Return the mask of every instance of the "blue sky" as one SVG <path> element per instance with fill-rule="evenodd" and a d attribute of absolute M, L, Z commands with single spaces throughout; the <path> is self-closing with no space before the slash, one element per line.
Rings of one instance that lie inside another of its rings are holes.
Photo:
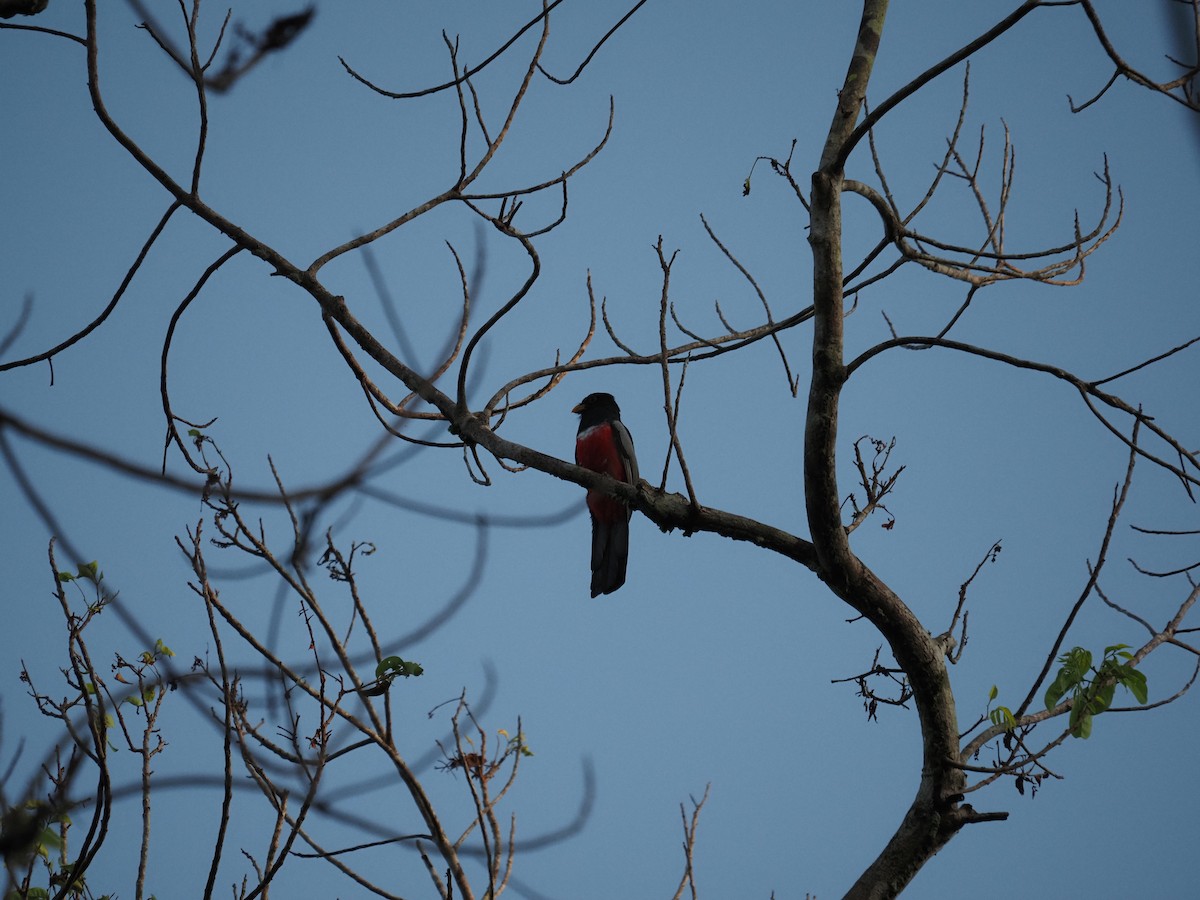
<path fill-rule="evenodd" d="M 526 838 L 549 833 L 574 817 L 590 770 L 598 791 L 585 830 L 565 843 L 519 855 L 515 877 L 537 897 L 670 897 L 681 872 L 679 803 L 713 785 L 695 854 L 701 897 L 837 897 L 881 848 L 910 802 L 920 765 L 916 714 L 885 709 L 869 723 L 845 678 L 867 669 L 880 639 L 804 569 L 710 535 L 666 535 L 635 517 L 628 585 L 605 600 L 587 599 L 588 526 L 578 489 L 535 472 L 510 475 L 491 463 L 492 488 L 473 485 L 457 452 L 424 451 L 392 469 L 376 486 L 409 499 L 490 516 L 578 512 L 548 529 L 494 527 L 487 533 L 482 584 L 448 626 L 404 651 L 426 667 L 395 701 L 412 759 L 427 754 L 447 723 L 425 712 L 462 691 L 495 694 L 482 719 L 490 731 L 522 722 L 533 750 L 509 803 Z M 700 214 L 756 277 L 780 317 L 808 305 L 810 266 L 803 208 L 762 164 L 747 198 L 741 187 L 757 155 L 785 156 L 795 139 L 794 170 L 803 181 L 819 155 L 858 22 L 851 4 L 757 4 L 747 10 L 650 0 L 569 88 L 538 81 L 482 189 L 553 178 L 602 136 L 611 95 L 617 114 L 610 144 L 572 183 L 568 223 L 538 242 L 545 271 L 534 292 L 491 338 L 475 399 L 575 346 L 587 324 L 587 273 L 622 337 L 641 350 L 656 346 L 660 279 L 653 243 L 678 250 L 671 294 L 682 319 L 706 334 L 720 329 L 713 302 L 740 326 L 761 320 L 759 301 L 705 235 Z M 891 351 L 856 374 L 842 405 L 843 453 L 861 433 L 896 440 L 895 461 L 908 466 L 890 503 L 896 527 L 866 523 L 853 546 L 936 632 L 948 625 L 959 587 L 997 539 L 1005 549 L 972 585 L 970 645 L 952 673 L 963 727 L 983 711 L 993 683 L 1003 702 L 1018 703 L 1086 579 L 1127 454 L 1062 383 L 943 352 Z M 1104 154 L 1127 202 L 1121 229 L 1090 261 L 1082 288 L 1005 284 L 983 292 L 955 333 L 960 338 L 1102 378 L 1200 334 L 1194 222 L 1199 172 L 1195 115 L 1123 81 L 1080 116 L 1067 107 L 1101 88 L 1111 72 L 1078 9 L 1045 9 L 973 59 L 965 147 L 984 129 L 985 187 L 994 199 L 1005 123 L 1018 155 L 1008 231 L 1013 248 L 1069 241 L 1075 209 L 1087 226 L 1101 211 Z M 536 4 L 327 2 L 292 50 L 268 59 L 226 96 L 212 96 L 202 192 L 209 204 L 301 263 L 444 190 L 457 170 L 457 107 L 448 94 L 405 103 L 380 98 L 345 76 L 338 55 L 383 86 L 406 91 L 448 76 L 441 30 L 460 35 L 463 61 L 480 61 Z M 912 883 L 910 897 L 977 896 L 1191 897 L 1196 882 L 1197 714 L 1191 697 L 1152 713 L 1103 716 L 1089 741 L 1068 741 L 1049 762 L 1060 775 L 1030 800 L 1003 782 L 971 798 L 977 810 L 1009 810 L 1009 821 L 967 828 Z M 43 351 L 103 309 L 168 201 L 91 115 L 82 47 L 42 34 L 0 31 L 0 328 L 7 329 L 30 294 L 33 315 L 7 359 Z M 246 257 L 225 266 L 186 313 L 170 359 L 175 411 L 211 427 L 241 486 L 269 487 L 268 453 L 286 484 L 298 489 L 345 469 L 379 429 L 328 339 L 314 303 Z M 107 324 L 53 362 L 2 373 L 0 405 L 41 426 L 157 467 L 165 431 L 157 383 L 163 336 L 173 310 L 226 244 L 207 227 L 178 215 Z M 791 398 L 776 350 L 766 344 L 688 369 L 680 431 L 701 502 L 805 533 L 799 456 L 810 331 L 801 327 L 782 339 L 802 394 Z M 207 628 L 174 539 L 204 514 L 197 497 L 142 484 L 8 436 L 81 559 L 99 562 L 127 611 L 186 660 L 209 651 Z M 7 468 L 0 479 L 2 764 L 22 747 L 19 781 L 55 734 L 17 683 L 18 660 L 53 694 L 66 643 L 45 556 L 52 529 L 23 501 Z M 327 511 L 338 541 L 371 540 L 379 551 L 359 565 L 363 592 L 386 643 L 399 640 L 463 587 L 477 535 L 470 526 L 416 517 L 374 499 L 348 498 Z M 374 252 L 422 364 L 429 364 L 458 314 L 457 273 L 445 242 L 488 262 L 475 302 L 489 315 L 526 277 L 524 256 L 448 208 L 379 241 Z M 102 81 L 111 113 L 178 179 L 190 172 L 196 132 L 195 94 L 121 3 L 102 9 Z M 574 403 L 593 389 L 614 392 L 637 443 L 643 476 L 657 484 L 667 449 L 658 369 L 620 366 L 581 373 L 504 426 L 509 437 L 565 459 L 572 453 Z M 990 25 L 994 4 L 895 4 L 871 84 L 874 103 Z M 876 141 L 901 205 L 919 200 L 957 118 L 963 71 L 956 68 L 882 122 Z M 862 295 L 846 330 L 850 355 L 898 332 L 930 333 L 962 302 L 962 286 L 906 270 Z M 192 895 L 203 881 L 218 809 L 213 794 L 159 795 L 149 887 L 161 897 Z M 1111 597 L 1160 622 L 1187 586 L 1137 577 L 1124 558 L 1167 569 L 1194 561 L 1194 538 L 1151 539 L 1121 527 L 1104 584 Z M 270 577 L 241 577 L 246 561 L 210 550 L 224 599 L 301 659 L 308 642 Z M 1117 384 L 1194 447 L 1196 356 L 1184 354 Z M 170 696 L 156 772 L 171 776 L 218 764 L 219 740 L 187 704 Z M 1172 46 L 1156 5 L 1099 4 L 1130 61 L 1163 78 Z M 612 2 L 565 3 L 555 18 L 545 65 L 565 75 L 625 8 Z M 1196 512 L 1170 477 L 1143 466 L 1125 520 L 1147 528 L 1197 528 Z M 127 806 L 90 883 L 132 897 L 137 809 Z M 324 269 L 324 280 L 369 322 L 385 328 L 362 257 L 347 255 Z M 320 862 L 296 860 L 281 875 L 280 896 L 357 896 L 355 886 Z M 980 235 L 965 189 L 951 184 L 919 221 L 967 244 Z M 1067 643 L 1099 648 L 1143 635 L 1092 599 Z M 355 811 L 401 833 L 417 821 L 397 786 L 356 794 Z M 493 123 L 533 48 L 527 39 L 478 82 Z M 360 859 L 364 870 L 396 876 L 404 896 L 431 896 L 414 855 L 397 850 Z M 425 779 L 450 822 L 470 814 L 463 778 L 428 770 Z M 1147 665 L 1152 700 L 1172 694 L 1192 670 L 1179 652 Z M 879 228 L 865 202 L 846 199 L 847 253 L 872 246 Z M 112 615 L 91 636 L 98 657 L 144 649 Z M 261 854 L 266 818 L 247 795 L 234 844 Z M 36 24 L 82 34 L 82 6 L 59 1 Z M 233 10 L 253 28 L 292 8 L 272 1 Z M 264 506 L 263 525 L 283 547 L 287 518 Z M 364 778 L 358 768 L 329 773 L 333 793 Z M 847 174 L 874 183 L 869 157 L 860 149 Z M 204 6 L 200 31 L 211 42 L 222 10 Z M 531 202 L 527 222 L 554 217 L 556 201 Z M 181 33 L 175 4 L 163 4 L 162 20 Z M 242 873 L 231 852 L 223 883 Z"/>

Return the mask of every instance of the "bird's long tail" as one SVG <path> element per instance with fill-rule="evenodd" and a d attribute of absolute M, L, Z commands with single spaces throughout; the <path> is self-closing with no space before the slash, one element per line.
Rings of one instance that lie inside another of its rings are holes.
<path fill-rule="evenodd" d="M 627 516 L 622 515 L 609 524 L 593 519 L 592 549 L 591 566 L 592 571 L 591 586 L 591 594 L 593 598 L 601 594 L 609 594 L 621 587 L 625 583 L 629 546 L 629 522 Z"/>

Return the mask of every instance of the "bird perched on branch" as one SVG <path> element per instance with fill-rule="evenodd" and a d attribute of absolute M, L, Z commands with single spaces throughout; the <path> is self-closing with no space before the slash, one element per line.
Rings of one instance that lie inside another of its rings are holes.
<path fill-rule="evenodd" d="M 620 410 L 613 396 L 607 393 L 591 393 L 571 410 L 580 415 L 575 455 L 577 465 L 633 485 L 637 484 L 639 477 L 633 442 L 629 432 L 620 419 Z M 588 490 L 586 502 L 592 519 L 591 580 L 591 597 L 612 593 L 624 585 L 629 545 L 629 521 L 633 511 L 621 500 L 598 491 Z"/>

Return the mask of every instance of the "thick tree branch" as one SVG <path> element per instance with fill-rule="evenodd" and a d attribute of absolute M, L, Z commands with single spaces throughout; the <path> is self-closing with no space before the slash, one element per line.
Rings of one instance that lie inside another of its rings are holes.
<path fill-rule="evenodd" d="M 843 358 L 843 275 L 841 199 L 844 181 L 843 165 L 863 129 L 855 130 L 858 113 L 863 104 L 887 9 L 887 0 L 864 0 L 857 42 L 817 171 L 812 180 L 810 243 L 814 260 L 814 298 L 813 371 L 808 400 L 804 456 L 805 501 L 818 567 L 817 572 L 835 594 L 870 621 L 886 639 L 899 666 L 908 675 L 921 723 L 923 758 L 919 789 L 898 830 L 874 862 L 865 870 L 846 897 L 881 898 L 896 896 L 926 862 L 967 822 L 979 820 L 971 808 L 959 805 L 966 778 L 953 764 L 958 750 L 958 724 L 943 645 L 933 638 L 909 608 L 851 551 L 840 513 L 841 495 L 837 485 L 838 415 L 840 393 L 848 373 Z"/>

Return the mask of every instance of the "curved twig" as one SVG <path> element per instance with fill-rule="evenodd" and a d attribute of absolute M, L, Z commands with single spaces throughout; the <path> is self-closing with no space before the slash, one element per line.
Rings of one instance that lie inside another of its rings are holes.
<path fill-rule="evenodd" d="M 0 364 L 0 372 L 52 359 L 56 355 L 83 339 L 105 322 L 117 306 L 145 259 L 152 247 L 164 230 L 171 217 L 183 205 L 178 201 L 170 204 L 166 212 L 162 215 L 131 265 L 127 270 L 117 290 L 107 305 L 93 321 L 52 348 L 32 356 Z"/>
<path fill-rule="evenodd" d="M 551 11 L 563 2 L 563 0 L 543 0 L 543 11 L 524 25 L 516 32 L 499 48 L 478 65 L 466 69 L 450 81 L 427 88 L 409 92 L 394 92 L 380 87 L 357 72 L 339 55 L 339 61 L 350 76 L 378 94 L 391 99 L 409 99 L 425 96 L 461 86 L 464 82 L 485 69 L 493 62 L 500 57 L 528 31 L 540 22 L 547 20 Z"/>

